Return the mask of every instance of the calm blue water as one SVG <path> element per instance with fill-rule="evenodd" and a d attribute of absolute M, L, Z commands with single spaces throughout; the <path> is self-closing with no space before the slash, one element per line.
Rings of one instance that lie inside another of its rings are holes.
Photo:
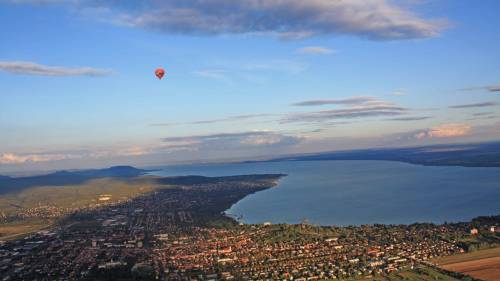
<path fill-rule="evenodd" d="M 193 175 L 216 176 L 262 173 L 284 173 L 289 175 L 282 179 L 277 187 L 250 195 L 235 204 L 226 213 L 242 217 L 244 223 L 261 223 L 267 221 L 275 223 L 299 223 L 305 219 L 312 223 L 324 225 L 354 225 L 380 223 L 391 224 L 422 222 L 436 222 L 434 223 L 465 221 L 480 215 L 500 215 L 500 168 L 428 167 L 396 162 L 376 161 L 306 161 L 304 162 L 284 162 L 264 163 L 197 165 L 167 167 L 155 174 L 164 176 L 181 175 Z"/>

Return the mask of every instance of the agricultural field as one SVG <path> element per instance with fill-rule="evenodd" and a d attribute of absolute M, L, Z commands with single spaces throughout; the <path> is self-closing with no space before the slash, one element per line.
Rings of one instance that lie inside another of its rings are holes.
<path fill-rule="evenodd" d="M 466 279 L 458 279 L 454 277 L 447 275 L 436 270 L 428 267 L 421 267 L 423 268 L 410 269 L 398 272 L 394 272 L 388 275 L 382 276 L 377 276 L 360 280 L 363 281 L 423 281 L 437 281 L 435 280 L 444 281 L 449 281 L 468 280 Z"/>
<path fill-rule="evenodd" d="M 490 249 L 482 250 L 469 253 L 445 257 L 436 259 L 434 262 L 446 270 L 458 272 L 483 280 L 492 281 L 500 280 L 500 247 Z"/>

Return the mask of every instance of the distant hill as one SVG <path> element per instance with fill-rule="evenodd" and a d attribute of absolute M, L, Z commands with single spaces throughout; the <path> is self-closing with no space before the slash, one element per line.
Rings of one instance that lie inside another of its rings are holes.
<path fill-rule="evenodd" d="M 115 166 L 110 168 L 100 169 L 83 170 L 77 171 L 71 172 L 71 173 L 82 176 L 95 178 L 106 177 L 135 177 L 143 174 L 149 170 L 144 170 L 135 168 L 130 166 Z"/>
<path fill-rule="evenodd" d="M 81 184 L 91 179 L 104 178 L 127 178 L 139 176 L 144 174 L 149 171 L 147 170 L 138 169 L 130 166 L 118 166 L 102 169 L 81 170 L 71 171 L 60 171 L 45 175 L 32 176 L 28 177 L 12 177 L 0 176 L 0 194 L 16 191 L 21 191 L 27 188 L 37 186 L 59 186 Z"/>
<path fill-rule="evenodd" d="M 453 166 L 476 167 L 500 167 L 500 142 L 489 142 L 491 143 L 469 144 L 435 145 L 429 146 L 406 148 L 392 148 L 370 149 L 345 151 L 329 152 L 304 155 L 292 156 L 273 159 L 263 162 L 292 161 L 308 161 L 331 160 L 377 160 L 396 161 L 431 166 Z"/>

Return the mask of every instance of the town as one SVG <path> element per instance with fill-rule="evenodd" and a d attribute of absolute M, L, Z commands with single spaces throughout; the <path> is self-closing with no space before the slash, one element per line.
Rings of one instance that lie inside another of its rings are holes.
<path fill-rule="evenodd" d="M 28 235 L 24 238 L 0 242 L 0 275 L 3 281 L 20 280 L 324 280 L 358 278 L 383 275 L 402 270 L 428 266 L 432 266 L 432 258 L 460 253 L 475 247 L 487 247 L 497 245 L 500 240 L 498 229 L 500 216 L 474 219 L 470 222 L 445 224 L 373 225 L 343 227 L 329 226 L 317 226 L 306 223 L 291 225 L 266 223 L 257 225 L 245 225 L 225 215 L 224 211 L 246 195 L 274 186 L 281 175 L 246 176 L 212 178 L 192 177 L 166 178 L 159 180 L 170 186 L 130 200 L 72 212 L 62 218 L 54 227 Z M 53 217 L 54 213 L 48 212 L 47 216 Z"/>

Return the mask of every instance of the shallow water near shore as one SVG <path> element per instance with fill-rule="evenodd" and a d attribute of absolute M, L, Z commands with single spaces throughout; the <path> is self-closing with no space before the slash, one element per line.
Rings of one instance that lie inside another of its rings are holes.
<path fill-rule="evenodd" d="M 466 221 L 478 216 L 500 214 L 500 168 L 436 167 L 414 165 L 405 163 L 384 161 L 311 161 L 192 165 L 164 167 L 153 174 L 164 176 L 192 175 L 215 176 L 222 176 L 248 174 L 281 173 L 289 175 L 280 180 L 277 186 L 248 196 L 233 205 L 226 213 L 246 223 L 299 223 L 306 220 L 310 223 L 324 225 L 355 225 L 381 223 L 388 224 L 410 224 L 416 222 L 432 222 L 436 223 Z"/>

